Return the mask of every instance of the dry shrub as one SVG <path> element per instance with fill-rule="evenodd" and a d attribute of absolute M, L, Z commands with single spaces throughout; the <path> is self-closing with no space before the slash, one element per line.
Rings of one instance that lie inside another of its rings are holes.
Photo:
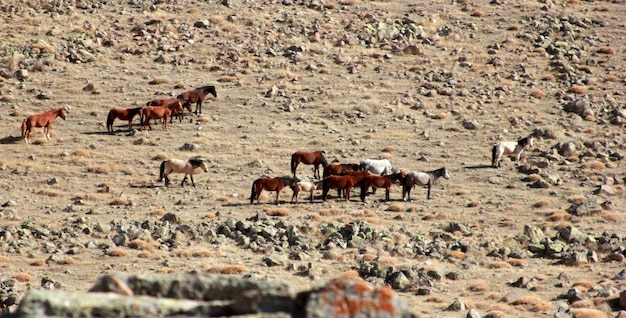
<path fill-rule="evenodd" d="M 466 257 L 466 253 L 463 252 L 459 250 L 451 250 L 446 252 L 446 255 L 452 258 L 457 259 L 463 259 Z"/>
<path fill-rule="evenodd" d="M 196 7 L 192 7 L 194 8 L 191 8 L 187 11 L 192 14 L 196 14 L 196 13 L 200 12 L 200 9 Z"/>
<path fill-rule="evenodd" d="M 621 216 L 619 213 L 611 212 L 613 213 L 607 212 L 603 213 L 601 215 L 602 218 L 608 221 L 617 222 L 621 221 Z"/>
<path fill-rule="evenodd" d="M 393 203 L 385 210 L 387 211 L 398 212 L 402 212 L 406 210 L 406 206 L 405 208 L 404 204 L 398 203 Z"/>
<path fill-rule="evenodd" d="M 471 16 L 477 17 L 481 17 L 485 15 L 484 11 L 477 9 L 472 12 Z"/>
<path fill-rule="evenodd" d="M 587 92 L 587 88 L 585 86 L 577 85 L 573 85 L 568 91 L 575 94 L 584 94 Z"/>
<path fill-rule="evenodd" d="M 508 269 L 512 268 L 512 265 L 505 261 L 492 261 L 487 264 L 487 267 L 490 269 Z"/>
<path fill-rule="evenodd" d="M 240 274 L 244 272 L 246 268 L 245 265 L 241 264 L 236 264 L 232 265 L 216 265 L 209 268 L 207 270 L 208 273 L 220 274 L 231 275 Z"/>
<path fill-rule="evenodd" d="M 395 151 L 395 147 L 393 146 L 387 146 L 381 151 L 386 152 L 391 152 Z"/>
<path fill-rule="evenodd" d="M 33 276 L 27 273 L 22 272 L 15 275 L 14 278 L 16 280 L 19 282 L 29 282 L 33 280 Z"/>
<path fill-rule="evenodd" d="M 333 260 L 342 262 L 344 260 L 344 256 L 341 249 L 337 248 L 332 248 L 323 252 L 322 258 L 328 260 Z"/>
<path fill-rule="evenodd" d="M 222 31 L 229 32 L 231 32 L 237 29 L 237 26 L 235 24 L 231 23 L 227 23 L 222 27 Z"/>
<path fill-rule="evenodd" d="M 477 200 L 473 200 L 471 201 L 466 205 L 469 207 L 478 207 L 480 205 L 480 201 Z"/>
<path fill-rule="evenodd" d="M 422 220 L 442 220 L 446 218 L 445 215 L 436 213 L 431 213 L 424 215 L 422 218 Z"/>
<path fill-rule="evenodd" d="M 366 253 L 362 255 L 361 258 L 364 261 L 371 261 L 375 259 L 376 259 L 377 256 L 374 254 L 370 253 Z"/>
<path fill-rule="evenodd" d="M 434 115 L 434 119 L 437 119 L 442 120 L 448 118 L 448 114 L 444 112 L 441 112 Z"/>
<path fill-rule="evenodd" d="M 527 175 L 524 179 L 524 181 L 529 182 L 533 182 L 537 181 L 541 179 L 541 176 L 538 174 L 534 173 Z"/>
<path fill-rule="evenodd" d="M 106 174 L 115 170 L 115 166 L 111 164 L 107 165 L 93 165 L 88 167 L 87 170 L 89 172 L 99 174 Z"/>
<path fill-rule="evenodd" d="M 155 273 L 160 274 L 166 274 L 176 272 L 176 269 L 166 267 L 162 267 L 155 270 Z"/>
<path fill-rule="evenodd" d="M 169 156 L 167 154 L 163 153 L 159 153 L 155 155 L 152 159 L 153 160 L 158 160 L 160 161 L 169 159 Z"/>
<path fill-rule="evenodd" d="M 568 0 L 568 4 L 580 4 L 580 0 Z"/>
<path fill-rule="evenodd" d="M 389 160 L 393 159 L 393 155 L 390 153 L 383 153 L 378 157 L 381 159 L 385 159 Z"/>
<path fill-rule="evenodd" d="M 541 99 L 547 97 L 547 93 L 542 90 L 536 90 L 531 93 L 531 96 Z"/>
<path fill-rule="evenodd" d="M 548 214 L 548 218 L 550 221 L 557 222 L 565 220 L 569 220 L 571 219 L 571 215 L 567 212 L 563 210 L 557 210 L 553 211 Z"/>
<path fill-rule="evenodd" d="M 617 82 L 619 81 L 619 77 L 618 77 L 614 75 L 610 75 L 606 77 L 605 82 Z"/>
<path fill-rule="evenodd" d="M 285 208 L 275 208 L 269 209 L 271 208 L 265 208 L 265 213 L 269 216 L 289 216 L 291 212 L 290 211 L 289 209 Z"/>
<path fill-rule="evenodd" d="M 221 76 L 218 80 L 217 78 L 217 82 L 224 83 L 233 82 L 237 80 L 237 78 L 236 76 L 228 75 L 223 75 L 225 76 Z"/>
<path fill-rule="evenodd" d="M 209 20 L 211 24 L 221 24 L 225 22 L 225 18 L 222 16 L 216 15 L 214 15 L 209 17 Z"/>
<path fill-rule="evenodd" d="M 66 256 L 66 257 L 61 258 L 57 263 L 61 265 L 71 265 L 75 264 L 75 260 L 71 257 L 70 256 Z"/>
<path fill-rule="evenodd" d="M 59 197 L 63 195 L 63 192 L 59 191 L 61 190 L 45 188 L 38 191 L 37 194 L 46 195 L 44 196 L 53 197 Z"/>
<path fill-rule="evenodd" d="M 364 135 L 364 139 L 372 139 L 374 138 L 374 134 L 370 133 L 368 133 Z"/>
<path fill-rule="evenodd" d="M 511 258 L 513 259 L 508 259 L 507 262 L 511 265 L 515 267 L 523 267 L 526 265 L 526 261 L 522 259 L 521 259 Z"/>
<path fill-rule="evenodd" d="M 572 287 L 581 287 L 586 289 L 587 290 L 595 286 L 595 284 L 593 281 L 585 280 L 580 280 L 582 281 L 577 281 L 572 284 Z"/>
<path fill-rule="evenodd" d="M 129 255 L 128 251 L 122 248 L 114 248 L 110 250 L 109 250 L 107 254 L 108 256 L 117 257 L 124 257 Z"/>
<path fill-rule="evenodd" d="M 355 5 L 360 3 L 360 0 L 341 0 L 338 2 L 342 5 Z"/>
<path fill-rule="evenodd" d="M 325 218 L 319 214 L 317 213 L 311 213 L 309 214 L 308 214 L 307 218 L 314 221 L 320 222 L 325 220 Z"/>
<path fill-rule="evenodd" d="M 529 294 L 527 295 L 521 296 L 512 301 L 510 305 L 519 306 L 523 306 L 528 310 L 534 312 L 541 312 L 546 311 L 552 309 L 551 303 L 543 300 L 539 295 L 533 294 Z"/>
<path fill-rule="evenodd" d="M 156 241 L 146 241 L 139 239 L 134 239 L 128 243 L 128 247 L 133 249 L 144 250 L 152 250 L 159 247 L 160 243 Z"/>
<path fill-rule="evenodd" d="M 44 259 L 40 259 L 36 260 L 30 263 L 31 266 L 42 266 L 46 265 L 46 260 Z"/>
<path fill-rule="evenodd" d="M 598 53 L 607 54 L 614 54 L 616 53 L 616 49 L 612 47 L 603 47 L 599 49 L 598 48 Z"/>
<path fill-rule="evenodd" d="M 516 225 L 517 223 L 512 220 L 508 219 L 503 219 L 505 220 L 502 220 L 498 223 L 500 227 L 512 227 Z"/>
<path fill-rule="evenodd" d="M 490 290 L 490 286 L 486 284 L 482 283 L 476 283 L 471 285 L 467 288 L 471 291 L 476 292 L 486 292 Z"/>
<path fill-rule="evenodd" d="M 326 9 L 335 9 L 337 8 L 337 4 L 332 2 L 327 2 L 323 4 L 323 7 Z"/>
<path fill-rule="evenodd" d="M 469 191 L 465 189 L 459 189 L 454 193 L 459 196 L 465 195 L 469 193 Z"/>
<path fill-rule="evenodd" d="M 486 318 L 504 318 L 508 317 L 508 314 L 505 312 L 497 310 L 491 310 L 483 317 Z"/>
<path fill-rule="evenodd" d="M 325 75 L 331 74 L 331 70 L 328 68 L 320 68 L 319 70 L 319 74 L 327 74 Z"/>
<path fill-rule="evenodd" d="M 587 200 L 587 199 L 585 196 L 581 195 L 573 195 L 575 196 L 571 196 L 566 200 L 570 203 L 581 203 Z"/>
<path fill-rule="evenodd" d="M 162 209 L 157 209 L 150 212 L 149 211 L 149 215 L 159 217 L 163 217 L 161 216 L 165 215 L 166 211 Z"/>
<path fill-rule="evenodd" d="M 440 296 L 430 296 L 424 301 L 428 302 L 439 303 L 444 303 L 448 300 Z"/>
<path fill-rule="evenodd" d="M 359 274 L 358 271 L 354 270 L 349 270 L 341 273 L 334 277 L 333 280 L 340 279 L 346 279 L 346 278 L 358 280 L 362 281 L 362 279 Z"/>
<path fill-rule="evenodd" d="M 607 314 L 604 312 L 597 309 L 589 308 L 573 308 L 570 312 L 572 318 L 606 318 Z"/>
<path fill-rule="evenodd" d="M 86 157 L 90 157 L 91 155 L 90 151 L 86 149 L 78 149 L 71 153 L 73 154 L 70 155 L 75 156 Z"/>
<path fill-rule="evenodd" d="M 126 196 L 122 195 L 118 197 L 109 202 L 109 205 L 116 206 L 125 206 L 130 204 L 130 202 Z"/>
<path fill-rule="evenodd" d="M 343 213 L 340 209 L 336 208 L 332 208 L 328 209 L 322 209 L 319 213 L 319 215 L 324 216 L 334 216 L 343 214 Z"/>
<path fill-rule="evenodd" d="M 174 251 L 175 255 L 181 257 L 193 257 L 197 258 L 208 257 L 214 256 L 214 252 L 204 248 L 194 248 L 196 249 L 188 250 L 178 250 Z"/>
<path fill-rule="evenodd" d="M 156 76 L 149 82 L 147 83 L 150 85 L 154 85 L 165 84 L 170 82 L 170 79 L 164 76 Z"/>
<path fill-rule="evenodd" d="M 604 163 L 602 162 L 597 161 L 593 162 L 587 162 L 583 163 L 583 167 L 587 169 L 600 170 L 604 170 L 606 167 Z"/>
<path fill-rule="evenodd" d="M 394 257 L 388 256 L 383 256 L 378 258 L 378 263 L 387 266 L 392 266 L 398 264 L 398 259 Z"/>
<path fill-rule="evenodd" d="M 551 74 L 547 74 L 542 77 L 543 82 L 544 81 L 554 81 L 556 79 L 555 75 Z"/>
<path fill-rule="evenodd" d="M 543 208 L 549 205 L 551 203 L 547 200 L 544 199 L 540 200 L 539 200 L 534 203 L 533 203 L 532 207 L 535 208 Z"/>
<path fill-rule="evenodd" d="M 142 258 L 147 259 L 151 257 L 152 255 L 153 254 L 149 251 L 144 251 L 140 252 L 137 256 L 138 258 Z"/>

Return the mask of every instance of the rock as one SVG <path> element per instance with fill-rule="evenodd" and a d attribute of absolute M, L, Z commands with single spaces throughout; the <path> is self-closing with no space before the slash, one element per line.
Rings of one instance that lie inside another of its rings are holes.
<path fill-rule="evenodd" d="M 37 99 L 42 100 L 48 100 L 52 98 L 53 97 L 53 93 L 50 91 L 41 91 L 36 97 Z"/>
<path fill-rule="evenodd" d="M 465 310 L 467 306 L 463 300 L 459 298 L 456 299 L 456 300 L 445 309 L 445 311 L 461 311 Z"/>
<path fill-rule="evenodd" d="M 602 210 L 602 208 L 599 204 L 595 198 L 591 198 L 583 202 L 577 203 L 572 204 L 566 211 L 572 215 L 581 216 L 586 216 L 591 215 Z"/>
<path fill-rule="evenodd" d="M 557 139 L 558 136 L 553 127 L 543 127 L 539 128 L 535 128 L 533 132 L 533 136 L 545 139 Z"/>
<path fill-rule="evenodd" d="M 594 192 L 594 194 L 599 195 L 603 194 L 606 195 L 614 195 L 616 192 L 614 187 L 610 185 L 606 184 L 602 184 L 604 185 L 600 185 Z"/>
<path fill-rule="evenodd" d="M 577 154 L 577 148 L 575 143 L 570 141 L 571 142 L 567 142 L 561 143 L 562 142 L 557 143 L 554 147 L 558 152 L 561 156 L 567 157 L 574 156 Z"/>
<path fill-rule="evenodd" d="M 473 308 L 471 308 L 468 312 L 466 316 L 466 318 L 480 318 L 481 316 L 477 309 Z"/>
<path fill-rule="evenodd" d="M 198 147 L 195 144 L 191 143 L 184 143 L 180 148 L 181 151 L 196 151 Z"/>
<path fill-rule="evenodd" d="M 29 74 L 28 70 L 25 69 L 21 69 L 15 72 L 15 74 L 16 78 L 21 81 L 23 81 L 27 79 L 29 75 Z"/>
<path fill-rule="evenodd" d="M 406 277 L 402 271 L 399 271 L 392 273 L 388 279 L 387 278 L 386 283 L 390 285 L 393 289 L 398 290 L 403 290 L 409 286 L 410 282 L 408 278 Z"/>
<path fill-rule="evenodd" d="M 467 120 L 463 120 L 462 124 L 464 128 L 470 130 L 474 130 L 478 128 L 478 121 L 475 119 L 465 119 Z"/>
<path fill-rule="evenodd" d="M 558 232 L 556 237 L 570 243 L 584 243 L 586 240 L 588 236 L 583 233 L 575 227 L 571 226 L 566 226 L 568 227 L 561 228 Z"/>

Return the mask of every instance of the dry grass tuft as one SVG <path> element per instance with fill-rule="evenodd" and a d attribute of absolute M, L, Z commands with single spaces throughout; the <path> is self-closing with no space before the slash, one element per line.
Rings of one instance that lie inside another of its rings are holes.
<path fill-rule="evenodd" d="M 568 91 L 575 94 L 584 94 L 587 92 L 587 88 L 585 86 L 577 85 L 573 85 Z"/>
<path fill-rule="evenodd" d="M 575 4 L 580 4 L 580 0 L 568 0 L 567 4 L 568 3 L 569 4 L 573 4 L 577 5 Z"/>
<path fill-rule="evenodd" d="M 601 214 L 601 216 L 602 218 L 608 221 L 615 222 L 619 222 L 621 221 L 621 217 L 620 213 L 610 212 L 605 212 Z"/>
<path fill-rule="evenodd" d="M 214 15 L 209 17 L 209 22 L 212 24 L 221 24 L 225 22 L 225 18 L 222 16 L 216 15 Z"/>
<path fill-rule="evenodd" d="M 40 259 L 36 260 L 30 263 L 31 266 L 42 266 L 46 265 L 46 260 L 44 259 Z"/>
<path fill-rule="evenodd" d="M 57 263 L 61 265 L 71 265 L 75 264 L 75 260 L 71 257 L 69 256 L 65 256 L 67 257 L 62 257 Z"/>
<path fill-rule="evenodd" d="M 206 123 L 211 122 L 213 121 L 213 117 L 212 119 L 211 115 L 203 115 L 198 119 L 196 120 L 201 123 Z"/>
<path fill-rule="evenodd" d="M 117 257 L 124 257 L 129 255 L 128 251 L 122 248 L 114 248 L 110 250 L 109 250 L 107 254 L 108 256 Z"/>
<path fill-rule="evenodd" d="M 471 201 L 466 205 L 469 207 L 478 207 L 480 205 L 480 201 L 477 200 L 473 200 Z"/>
<path fill-rule="evenodd" d="M 145 241 L 140 239 L 136 239 L 129 242 L 128 245 L 129 248 L 141 250 L 152 250 L 159 247 L 160 243 L 156 241 Z"/>
<path fill-rule="evenodd" d="M 594 162 L 587 162 L 583 163 L 583 167 L 587 169 L 599 170 L 603 170 L 607 168 L 603 162 L 596 161 Z"/>
<path fill-rule="evenodd" d="M 472 12 L 471 16 L 477 17 L 481 17 L 485 15 L 484 11 L 477 9 Z"/>
<path fill-rule="evenodd" d="M 575 195 L 567 198 L 567 201 L 570 203 L 581 203 L 587 200 L 587 197 L 586 197 L 582 195 Z"/>
<path fill-rule="evenodd" d="M 109 202 L 109 205 L 116 206 L 125 206 L 130 204 L 130 202 L 126 196 L 122 195 L 118 197 Z"/>
<path fill-rule="evenodd" d="M 155 85 L 166 84 L 170 82 L 170 79 L 164 76 L 159 76 L 155 77 L 150 81 L 147 83 L 150 85 Z"/>
<path fill-rule="evenodd" d="M 463 259 L 466 257 L 466 253 L 463 252 L 459 250 L 449 250 L 451 251 L 447 251 L 446 254 L 447 256 L 456 259 Z"/>
<path fill-rule="evenodd" d="M 490 290 L 490 286 L 486 284 L 482 283 L 476 283 L 471 285 L 467 288 L 471 291 L 476 292 L 486 292 Z"/>
<path fill-rule="evenodd" d="M 395 151 L 395 147 L 393 146 L 387 146 L 381 151 L 386 152 L 391 152 Z"/>
<path fill-rule="evenodd" d="M 526 261 L 522 259 L 512 258 L 513 259 L 508 259 L 507 262 L 511 265 L 515 267 L 523 267 L 526 265 Z"/>
<path fill-rule="evenodd" d="M 607 54 L 614 54 L 616 53 L 616 49 L 612 47 L 603 47 L 599 49 L 598 48 L 598 53 Z"/>
<path fill-rule="evenodd" d="M 614 75 L 610 75 L 606 77 L 605 82 L 619 82 L 619 77 L 618 77 Z"/>
<path fill-rule="evenodd" d="M 337 8 L 337 4 L 332 2 L 327 2 L 323 4 L 323 7 L 326 9 L 335 9 Z"/>
<path fill-rule="evenodd" d="M 152 157 L 152 160 L 156 160 L 161 161 L 169 159 L 169 156 L 165 153 L 159 153 Z"/>
<path fill-rule="evenodd" d="M 86 149 L 78 149 L 71 153 L 72 156 L 85 157 L 90 157 L 91 155 L 90 151 Z"/>
<path fill-rule="evenodd" d="M 591 308 L 573 308 L 570 313 L 572 318 L 606 318 L 607 314 L 604 312 L 597 309 Z"/>
<path fill-rule="evenodd" d="M 231 265 L 216 265 L 208 268 L 207 271 L 209 273 L 220 274 L 231 275 L 242 274 L 245 270 L 246 269 L 245 265 L 241 264 L 235 264 Z"/>
<path fill-rule="evenodd" d="M 469 191 L 465 189 L 459 189 L 455 191 L 455 195 L 459 196 L 466 195 L 470 192 Z"/>
<path fill-rule="evenodd" d="M 200 12 L 200 9 L 196 7 L 192 7 L 194 8 L 191 8 L 187 11 L 192 14 L 196 14 L 196 13 Z"/>
<path fill-rule="evenodd" d="M 162 209 L 157 209 L 150 212 L 149 211 L 149 215 L 159 217 L 161 217 L 166 214 L 166 211 Z"/>
<path fill-rule="evenodd" d="M 558 222 L 571 219 L 571 215 L 567 212 L 563 210 L 556 210 L 551 212 L 547 215 L 549 220 L 554 222 Z"/>
<path fill-rule="evenodd" d="M 594 287 L 595 285 L 596 284 L 592 281 L 588 280 L 580 280 L 582 281 L 577 281 L 572 284 L 572 287 L 582 287 L 587 289 L 587 290 Z"/>
<path fill-rule="evenodd" d="M 224 83 L 233 82 L 237 80 L 238 78 L 236 76 L 228 75 L 224 75 L 217 79 L 217 82 Z"/>
<path fill-rule="evenodd" d="M 437 303 L 444 303 L 448 300 L 440 296 L 430 296 L 424 301 L 428 302 Z"/>
<path fill-rule="evenodd" d="M 152 257 L 152 253 L 149 251 L 144 251 L 140 252 L 137 256 L 138 258 L 142 258 L 147 259 Z"/>
<path fill-rule="evenodd" d="M 544 81 L 552 81 L 556 80 L 556 79 L 555 75 L 551 74 L 547 74 L 542 77 L 543 82 Z"/>
<path fill-rule="evenodd" d="M 537 181 L 541 179 L 541 176 L 538 174 L 532 173 L 534 174 L 530 174 L 524 178 L 524 181 L 529 182 L 533 182 Z"/>
<path fill-rule="evenodd" d="M 265 208 L 264 210 L 267 215 L 270 216 L 277 216 L 281 217 L 288 216 L 291 214 L 290 210 L 286 208 Z"/>
<path fill-rule="evenodd" d="M 329 209 L 321 209 L 323 210 L 319 211 L 319 215 L 324 216 L 331 216 L 342 215 L 343 213 L 344 212 L 337 208 L 331 208 Z"/>
<path fill-rule="evenodd" d="M 492 261 L 487 264 L 487 267 L 490 269 L 508 269 L 512 268 L 512 265 L 505 261 Z"/>
<path fill-rule="evenodd" d="M 91 173 L 102 174 L 106 174 L 111 172 L 115 170 L 116 169 L 115 165 L 109 164 L 107 165 L 93 165 L 88 167 L 87 170 L 87 171 Z"/>
<path fill-rule="evenodd" d="M 209 250 L 204 248 L 194 248 L 196 249 L 189 250 L 183 249 L 174 251 L 175 255 L 179 257 L 194 257 L 196 258 L 211 257 L 215 255 L 215 252 Z"/>
<path fill-rule="evenodd" d="M 539 99 L 543 99 L 543 98 L 547 97 L 547 93 L 542 90 L 536 90 L 532 92 L 531 95 L 532 96 Z"/>
<path fill-rule="evenodd" d="M 543 208 L 551 204 L 550 203 L 548 200 L 542 199 L 543 200 L 539 200 L 534 203 L 533 203 L 532 207 L 535 208 Z"/>
<path fill-rule="evenodd" d="M 36 193 L 39 194 L 44 195 L 50 197 L 59 197 L 63 195 L 63 192 L 59 190 L 55 189 L 45 188 L 40 190 Z"/>
<path fill-rule="evenodd" d="M 15 275 L 14 278 L 16 280 L 19 282 L 29 282 L 33 280 L 33 276 L 30 274 L 22 272 Z"/>
<path fill-rule="evenodd" d="M 551 303 L 543 300 L 539 295 L 533 294 L 529 294 L 527 295 L 521 296 L 512 301 L 510 305 L 519 306 L 523 306 L 528 310 L 534 312 L 541 312 L 550 310 L 552 307 Z"/>
<path fill-rule="evenodd" d="M 398 212 L 402 212 L 406 210 L 406 208 L 404 204 L 398 203 L 393 203 L 385 210 L 387 211 Z"/>
<path fill-rule="evenodd" d="M 342 5 L 355 5 L 360 3 L 360 0 L 341 0 L 338 2 Z"/>
<path fill-rule="evenodd" d="M 363 261 L 371 261 L 375 259 L 376 259 L 377 256 L 374 254 L 370 253 L 366 253 L 360 256 Z"/>
<path fill-rule="evenodd" d="M 237 29 L 237 26 L 235 24 L 231 23 L 228 23 L 224 25 L 223 24 L 222 31 L 228 32 L 231 32 Z"/>

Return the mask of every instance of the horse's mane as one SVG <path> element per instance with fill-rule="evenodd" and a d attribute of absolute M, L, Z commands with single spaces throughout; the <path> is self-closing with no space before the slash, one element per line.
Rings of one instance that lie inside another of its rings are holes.
<path fill-rule="evenodd" d="M 517 144 L 521 146 L 525 146 L 529 144 L 529 140 L 533 137 L 531 136 L 530 136 L 523 138 L 519 139 Z"/>
<path fill-rule="evenodd" d="M 204 159 L 200 158 L 192 158 L 187 161 L 193 166 L 199 166 L 203 163 Z"/>

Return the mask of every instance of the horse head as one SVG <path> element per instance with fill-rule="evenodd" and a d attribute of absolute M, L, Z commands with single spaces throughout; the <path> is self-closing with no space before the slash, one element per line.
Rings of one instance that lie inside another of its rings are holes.
<path fill-rule="evenodd" d="M 450 177 L 448 170 L 444 167 L 442 168 L 443 172 L 443 176 L 445 179 L 449 179 Z"/>
<path fill-rule="evenodd" d="M 57 112 L 57 116 L 63 119 L 64 120 L 66 120 L 66 112 L 65 108 L 60 108 L 58 114 Z M 70 108 L 69 107 L 67 104 L 66 107 L 68 107 L 68 109 Z M 68 111 L 69 113 L 69 109 Z"/>
<path fill-rule="evenodd" d="M 208 87 L 207 92 L 211 94 L 215 97 L 217 97 L 217 95 L 216 91 L 215 86 L 211 86 L 213 85 L 209 86 Z"/>
<path fill-rule="evenodd" d="M 191 103 L 190 103 L 185 100 L 183 100 L 179 99 L 178 103 L 182 103 L 182 107 L 187 109 L 189 112 L 193 112 L 192 111 Z"/>

